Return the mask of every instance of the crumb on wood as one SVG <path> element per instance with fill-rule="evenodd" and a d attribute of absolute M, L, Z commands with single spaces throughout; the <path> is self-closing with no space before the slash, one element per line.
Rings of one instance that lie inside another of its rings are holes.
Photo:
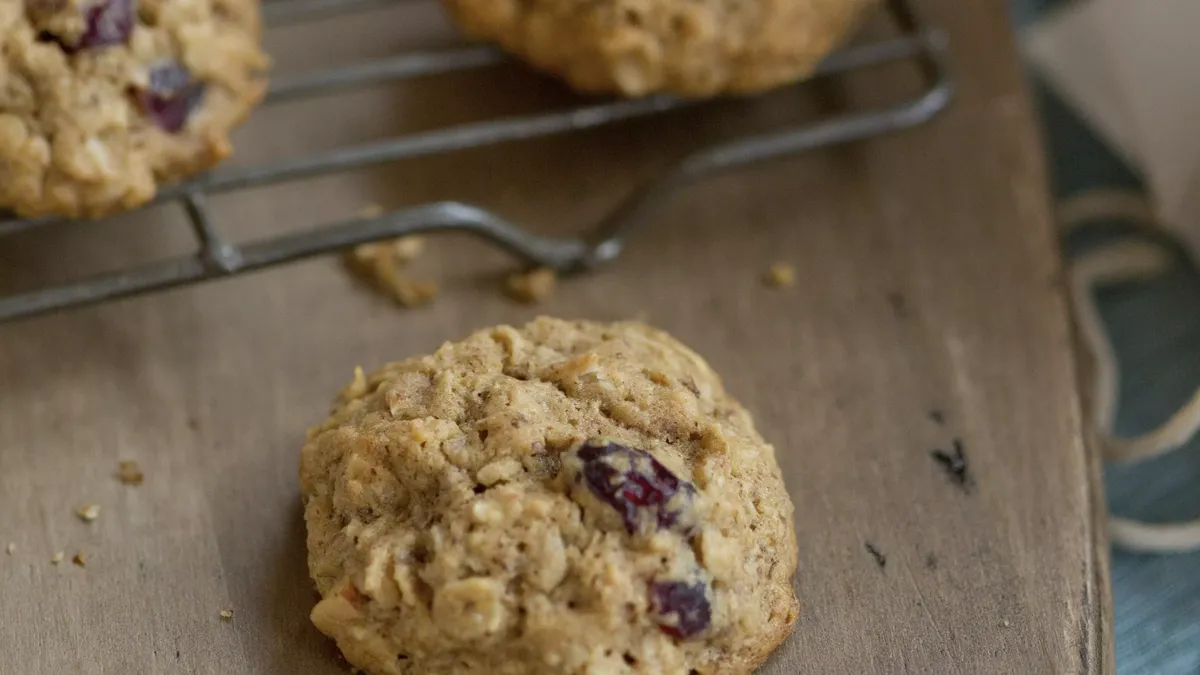
<path fill-rule="evenodd" d="M 72 563 L 81 568 L 85 567 L 88 559 L 87 555 L 82 551 L 78 551 L 72 558 Z"/>
<path fill-rule="evenodd" d="M 423 238 L 410 236 L 386 241 L 363 244 L 353 249 L 345 258 L 346 265 L 355 275 L 381 293 L 391 298 L 405 307 L 414 307 L 430 303 L 438 294 L 438 286 L 433 281 L 417 280 L 402 276 L 399 269 L 419 255 L 423 247 Z"/>
<path fill-rule="evenodd" d="M 14 542 L 10 542 L 6 545 L 5 550 L 6 554 L 10 556 L 14 554 L 17 548 L 16 544 Z"/>
<path fill-rule="evenodd" d="M 937 409 L 931 409 L 928 414 L 930 420 L 934 423 L 940 426 L 944 425 L 945 421 L 945 415 L 941 410 Z"/>
<path fill-rule="evenodd" d="M 505 281 L 505 291 L 508 296 L 516 301 L 528 304 L 535 304 L 543 301 L 553 294 L 557 286 L 557 276 L 554 270 L 542 267 L 526 272 L 512 274 Z"/>
<path fill-rule="evenodd" d="M 424 305 L 433 301 L 437 296 L 439 289 L 435 282 L 424 280 L 397 279 L 395 283 L 390 289 L 390 296 L 404 307 L 415 307 Z"/>
<path fill-rule="evenodd" d="M 931 452 L 931 456 L 943 469 L 954 483 L 965 492 L 969 492 L 973 482 L 970 474 L 964 446 L 961 440 L 956 438 L 952 442 L 953 451 L 949 453 L 940 449 L 936 449 Z"/>
<path fill-rule="evenodd" d="M 219 612 L 220 618 L 227 621 L 233 618 L 234 614 L 233 610 L 229 609 L 224 609 Z"/>
<path fill-rule="evenodd" d="M 1006 619 L 1002 619 L 1001 624 L 1002 626 L 1006 628 L 1011 626 L 1010 620 Z"/>
<path fill-rule="evenodd" d="M 406 263 L 414 260 L 420 255 L 424 248 L 425 241 L 422 237 L 416 236 L 407 236 L 391 240 L 391 248 L 395 256 L 401 261 Z"/>
<path fill-rule="evenodd" d="M 925 565 L 927 569 L 932 571 L 938 569 L 938 560 L 934 554 L 928 554 L 925 559 Z"/>
<path fill-rule="evenodd" d="M 387 240 L 367 243 L 356 246 L 347 256 L 348 262 L 358 266 L 372 268 L 381 264 L 381 260 L 387 263 L 401 265 L 411 262 L 419 256 L 424 247 L 424 239 L 419 236 L 408 236 Z"/>
<path fill-rule="evenodd" d="M 95 521 L 99 517 L 100 511 L 100 506 L 96 504 L 87 504 L 76 509 L 76 514 L 82 521 L 89 522 Z"/>
<path fill-rule="evenodd" d="M 770 267 L 765 276 L 765 280 L 768 286 L 776 288 L 786 288 L 795 285 L 796 281 L 796 272 L 794 266 L 788 263 L 782 262 L 777 262 Z"/>
<path fill-rule="evenodd" d="M 57 551 L 51 556 L 50 561 L 52 564 L 57 565 L 61 563 L 65 557 L 65 553 L 61 551 Z"/>
<path fill-rule="evenodd" d="M 124 485 L 135 486 L 141 485 L 144 481 L 144 475 L 136 461 L 128 460 L 118 462 L 117 476 L 118 480 Z"/>
<path fill-rule="evenodd" d="M 878 567 L 883 570 L 886 566 L 887 562 L 886 556 L 870 542 L 865 542 L 865 548 L 870 553 Z"/>

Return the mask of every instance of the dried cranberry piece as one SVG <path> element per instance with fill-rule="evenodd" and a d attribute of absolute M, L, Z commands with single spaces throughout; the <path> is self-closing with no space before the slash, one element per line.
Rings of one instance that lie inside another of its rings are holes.
<path fill-rule="evenodd" d="M 60 43 L 64 50 L 71 53 L 81 50 L 126 43 L 131 35 L 135 22 L 135 0 L 99 0 L 84 9 L 85 28 L 78 41 L 73 44 L 65 44 L 58 36 L 48 35 L 47 37 Z"/>
<path fill-rule="evenodd" d="M 177 132 L 183 128 L 191 112 L 199 102 L 204 92 L 204 83 L 193 81 L 187 70 L 172 61 L 153 67 L 149 74 L 148 88 L 133 90 L 133 96 L 143 113 L 162 129 L 168 132 Z"/>
<path fill-rule="evenodd" d="M 695 488 L 688 482 L 679 478 L 645 451 L 610 442 L 591 440 L 582 445 L 576 453 L 583 467 L 576 479 L 584 483 L 595 496 L 618 511 L 627 530 L 632 534 L 639 530 L 639 524 L 651 519 L 658 529 L 688 531 L 690 527 L 690 518 L 683 518 L 695 494 Z M 652 511 L 652 516 L 648 518 L 640 514 Z"/>
<path fill-rule="evenodd" d="M 655 619 L 662 631 L 678 639 L 688 639 L 706 630 L 711 622 L 711 609 L 707 594 L 707 585 L 702 581 L 691 583 L 677 581 L 653 582 L 650 591 L 651 607 L 655 614 Z"/>
<path fill-rule="evenodd" d="M 77 48 L 90 48 L 107 45 L 125 43 L 129 38 L 133 30 L 135 15 L 135 0 L 101 0 L 87 9 L 86 16 L 86 27 Z"/>

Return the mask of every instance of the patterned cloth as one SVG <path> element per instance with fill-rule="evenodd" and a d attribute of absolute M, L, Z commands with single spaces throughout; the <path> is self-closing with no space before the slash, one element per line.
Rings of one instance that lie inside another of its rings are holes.
<path fill-rule="evenodd" d="M 1085 210 L 1072 209 L 1083 226 L 1064 233 L 1066 249 L 1074 264 L 1091 253 L 1134 238 L 1165 250 L 1167 264 L 1144 280 L 1097 289 L 1094 296 L 1115 355 L 1120 376 L 1113 425 L 1116 436 L 1137 436 L 1163 424 L 1192 397 L 1200 386 L 1200 276 L 1193 261 L 1200 258 L 1200 134 L 1194 132 L 1200 104 L 1200 70 L 1178 40 L 1200 26 L 1200 0 L 1010 0 L 1044 124 L 1055 189 L 1061 205 L 1079 206 L 1081 195 L 1102 195 Z M 1117 670 L 1120 675 L 1200 675 L 1200 552 L 1174 555 L 1142 555 L 1116 550 L 1113 555 Z M 1179 449 L 1159 458 L 1129 466 L 1110 465 L 1105 473 L 1109 504 L 1113 513 L 1150 522 L 1189 520 L 1200 516 L 1200 439 L 1194 438 Z M 1172 116 L 1145 110 L 1146 82 L 1184 92 Z M 1122 84 L 1119 80 L 1156 58 L 1177 58 L 1174 75 Z M 1164 223 L 1169 235 L 1146 225 Z"/>

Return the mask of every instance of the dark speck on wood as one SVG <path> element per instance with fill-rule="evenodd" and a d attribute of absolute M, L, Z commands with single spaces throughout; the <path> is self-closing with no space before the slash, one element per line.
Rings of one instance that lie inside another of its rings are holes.
<path fill-rule="evenodd" d="M 944 425 L 945 421 L 945 417 L 943 411 L 936 409 L 934 409 L 929 411 L 928 415 L 930 420 L 936 424 L 940 426 Z"/>
<path fill-rule="evenodd" d="M 968 464 L 963 444 L 960 439 L 953 439 L 953 452 L 936 449 L 931 452 L 933 459 L 940 465 L 950 478 L 952 482 L 959 486 L 964 492 L 969 492 L 973 484 L 968 468 Z"/>
<path fill-rule="evenodd" d="M 928 554 L 925 560 L 925 564 L 927 569 L 932 571 L 938 569 L 938 560 L 934 554 Z"/>
<path fill-rule="evenodd" d="M 903 294 L 898 292 L 894 292 L 887 295 L 887 301 L 894 315 L 898 319 L 902 319 L 907 317 L 908 313 L 908 309 L 907 300 Z"/>
<path fill-rule="evenodd" d="M 865 548 L 871 555 L 874 558 L 875 562 L 880 569 L 885 569 L 887 562 L 886 556 L 870 542 L 865 542 Z"/>

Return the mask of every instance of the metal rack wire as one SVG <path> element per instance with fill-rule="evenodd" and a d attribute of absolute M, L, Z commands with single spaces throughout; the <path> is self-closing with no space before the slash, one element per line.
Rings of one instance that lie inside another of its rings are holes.
<path fill-rule="evenodd" d="M 945 36 L 918 20 L 908 0 L 888 0 L 888 10 L 899 32 L 897 37 L 842 50 L 825 59 L 814 76 L 825 77 L 894 62 L 912 62 L 921 69 L 925 84 L 916 96 L 890 107 L 844 113 L 813 123 L 737 139 L 690 154 L 662 176 L 636 191 L 586 234 L 572 237 L 538 236 L 483 208 L 459 202 L 438 202 L 397 210 L 370 218 L 358 218 L 244 244 L 226 242 L 214 225 L 205 202 L 209 196 L 390 162 L 502 143 L 590 129 L 703 103 L 662 96 L 584 104 L 565 110 L 476 122 L 407 135 L 251 167 L 221 169 L 160 191 L 154 203 L 175 202 L 183 204 L 199 244 L 196 253 L 50 287 L 0 297 L 0 322 L 240 274 L 337 251 L 364 243 L 413 234 L 457 231 L 475 234 L 528 262 L 566 273 L 585 270 L 619 256 L 627 237 L 658 204 L 677 189 L 724 171 L 775 158 L 855 141 L 921 125 L 942 110 L 953 96 L 953 83 L 947 67 Z M 507 59 L 490 47 L 468 46 L 444 51 L 403 54 L 377 61 L 274 79 L 266 104 L 327 94 L 337 90 L 497 65 Z M 272 0 L 263 6 L 267 25 L 281 25 L 408 0 Z M 56 218 L 0 219 L 0 236 L 63 222 Z"/>

